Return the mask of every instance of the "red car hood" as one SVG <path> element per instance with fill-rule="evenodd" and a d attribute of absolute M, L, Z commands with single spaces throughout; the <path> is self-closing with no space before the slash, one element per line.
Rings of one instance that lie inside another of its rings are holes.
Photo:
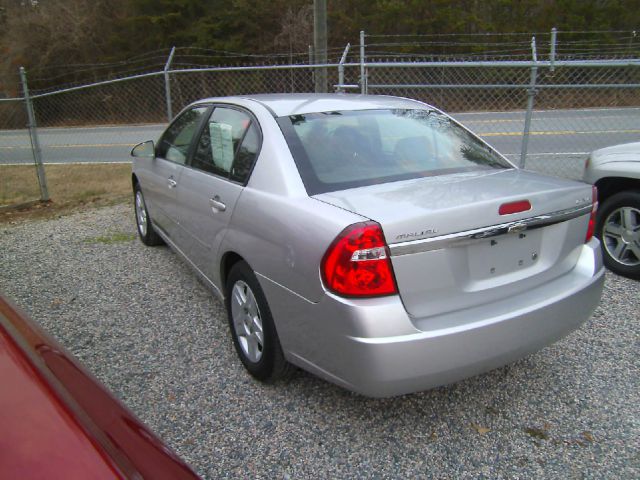
<path fill-rule="evenodd" d="M 198 476 L 67 352 L 0 296 L 0 423 L 2 430 L 0 437 L 0 468 L 3 478 L 61 478 L 68 479 L 139 478 L 168 479 L 194 479 Z"/>

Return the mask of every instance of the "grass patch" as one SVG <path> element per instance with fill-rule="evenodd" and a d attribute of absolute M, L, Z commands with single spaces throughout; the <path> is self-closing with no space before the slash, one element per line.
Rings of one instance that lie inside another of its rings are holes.
<path fill-rule="evenodd" d="M 44 217 L 61 214 L 85 206 L 101 206 L 122 203 L 131 199 L 131 164 L 91 164 L 79 165 L 46 165 L 45 169 L 51 202 L 44 204 L 40 203 L 19 208 L 2 210 L 0 214 L 0 222 L 27 217 Z M 39 199 L 40 195 L 35 166 L 31 165 L 0 165 L 0 206 L 9 205 L 16 205 Z"/>
<path fill-rule="evenodd" d="M 120 232 L 115 232 L 107 235 L 93 238 L 89 238 L 84 240 L 85 243 L 96 244 L 112 244 L 132 241 L 137 237 L 133 234 L 126 233 Z"/>

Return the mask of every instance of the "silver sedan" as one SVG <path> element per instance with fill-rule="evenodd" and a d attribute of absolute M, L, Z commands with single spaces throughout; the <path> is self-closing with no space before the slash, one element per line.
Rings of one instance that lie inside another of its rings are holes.
<path fill-rule="evenodd" d="M 138 233 L 146 245 L 168 244 L 226 304 L 232 340 L 242 363 L 252 376 L 267 382 L 286 376 L 295 365 L 346 388 L 371 396 L 389 396 L 417 391 L 452 382 L 511 362 L 552 343 L 583 324 L 600 300 L 604 276 L 598 240 L 592 237 L 597 204 L 595 188 L 583 183 L 562 180 L 520 170 L 445 113 L 423 103 L 401 98 L 376 96 L 292 94 L 203 99 L 185 108 L 155 143 L 151 141 L 135 146 L 132 177 Z"/>

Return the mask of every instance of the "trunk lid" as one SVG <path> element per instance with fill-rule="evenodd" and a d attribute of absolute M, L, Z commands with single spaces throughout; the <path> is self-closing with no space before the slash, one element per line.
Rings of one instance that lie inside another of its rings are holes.
<path fill-rule="evenodd" d="M 592 197 L 591 185 L 541 175 L 517 169 L 452 174 L 370 186 L 316 195 L 316 199 L 364 216 L 380 224 L 391 251 L 391 259 L 401 298 L 409 314 L 416 317 L 426 317 L 471 307 L 515 295 L 565 274 L 574 267 L 586 234 Z M 505 215 L 498 214 L 501 204 L 528 200 L 532 206 L 529 210 Z"/>

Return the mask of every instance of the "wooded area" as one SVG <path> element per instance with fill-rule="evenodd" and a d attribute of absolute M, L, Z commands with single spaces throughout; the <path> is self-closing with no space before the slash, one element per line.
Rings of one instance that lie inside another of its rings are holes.
<path fill-rule="evenodd" d="M 138 57 L 148 67 L 162 65 L 166 60 L 168 49 L 173 46 L 206 49 L 210 58 L 212 51 L 220 52 L 221 62 L 225 58 L 256 60 L 255 55 L 284 54 L 282 59 L 306 60 L 313 33 L 312 0 L 281 0 L 261 1 L 239 0 L 0 0 L 0 91 L 10 96 L 16 93 L 18 66 L 26 67 L 35 86 L 41 88 L 74 80 L 91 81 L 103 78 L 107 69 L 116 62 Z M 631 31 L 640 26 L 640 11 L 637 0 L 491 0 L 342 0 L 328 2 L 329 49 L 336 48 L 336 57 L 347 42 L 357 43 L 360 29 L 376 35 L 403 35 L 549 32 L 555 26 L 561 31 Z M 422 43 L 420 51 L 428 51 L 430 46 Z M 418 47 L 403 46 L 405 52 Z M 241 57 L 222 52 L 243 53 Z"/>

